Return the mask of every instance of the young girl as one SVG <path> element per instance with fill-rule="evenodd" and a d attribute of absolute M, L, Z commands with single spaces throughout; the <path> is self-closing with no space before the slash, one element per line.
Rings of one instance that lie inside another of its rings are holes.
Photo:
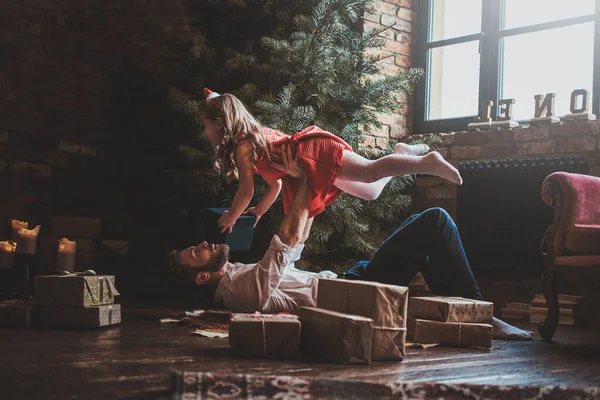
<path fill-rule="evenodd" d="M 427 145 L 409 145 L 401 143 L 395 146 L 394 153 L 375 160 L 368 160 L 353 152 L 351 146 L 338 137 L 315 126 L 311 126 L 290 136 L 269 128 L 262 127 L 258 121 L 235 96 L 228 94 L 223 95 L 204 89 L 207 101 L 201 105 L 201 118 L 205 128 L 204 132 L 211 144 L 216 148 L 215 167 L 229 182 L 239 178 L 239 187 L 230 208 L 218 221 L 221 232 L 230 231 L 237 219 L 244 213 L 252 198 L 254 191 L 254 174 L 261 174 L 268 186 L 258 204 L 245 212 L 256 215 L 257 221 L 267 211 L 283 188 L 282 196 L 285 214 L 289 209 L 298 187 L 297 179 L 287 179 L 286 173 L 277 168 L 282 163 L 281 150 L 285 144 L 291 144 L 304 171 L 310 178 L 312 189 L 308 218 L 318 215 L 344 191 L 367 201 L 376 199 L 393 176 L 422 173 L 438 176 L 462 185 L 462 179 L 457 169 L 443 159 L 439 153 L 433 152 L 423 155 L 430 150 Z"/>

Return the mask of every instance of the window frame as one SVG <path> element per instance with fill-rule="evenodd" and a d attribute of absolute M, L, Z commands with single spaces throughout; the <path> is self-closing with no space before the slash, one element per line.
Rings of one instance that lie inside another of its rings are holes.
<path fill-rule="evenodd" d="M 595 10 L 594 14 L 502 30 L 505 5 L 505 0 L 482 0 L 482 11 L 481 32 L 460 37 L 427 42 L 433 28 L 429 24 L 433 11 L 432 5 L 435 0 L 425 0 L 420 3 L 417 21 L 418 25 L 416 30 L 417 40 L 415 66 L 421 68 L 425 71 L 425 77 L 416 85 L 414 100 L 415 101 L 413 130 L 413 134 L 449 132 L 465 130 L 477 115 L 444 119 L 426 120 L 428 104 L 429 78 L 428 70 L 430 61 L 428 55 L 431 49 L 439 47 L 479 40 L 480 59 L 478 109 L 483 101 L 490 100 L 494 103 L 491 110 L 491 115 L 493 119 L 498 115 L 498 107 L 499 95 L 502 84 L 502 39 L 511 36 L 568 26 L 588 22 L 594 22 L 593 90 L 590 105 L 590 112 L 599 116 L 600 106 L 600 0 L 595 0 Z"/>

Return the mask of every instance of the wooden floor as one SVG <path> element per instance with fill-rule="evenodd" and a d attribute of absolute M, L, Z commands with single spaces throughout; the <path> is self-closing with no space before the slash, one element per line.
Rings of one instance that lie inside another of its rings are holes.
<path fill-rule="evenodd" d="M 167 398 L 171 370 L 189 370 L 234 373 L 272 374 L 340 378 L 375 381 L 420 381 L 448 383 L 539 385 L 600 386 L 600 333 L 580 330 L 572 327 L 560 327 L 553 343 L 547 343 L 537 340 L 530 342 L 494 342 L 492 351 L 434 348 L 426 350 L 409 350 L 407 359 L 400 363 L 376 363 L 366 366 L 346 366 L 287 361 L 243 360 L 232 358 L 228 353 L 227 339 L 212 339 L 197 337 L 190 334 L 191 329 L 171 324 L 159 324 L 158 318 L 175 315 L 173 311 L 155 309 L 149 310 L 125 310 L 123 323 L 119 327 L 97 331 L 26 330 L 0 329 L 0 399 L 107 399 L 130 398 L 150 399 Z"/>

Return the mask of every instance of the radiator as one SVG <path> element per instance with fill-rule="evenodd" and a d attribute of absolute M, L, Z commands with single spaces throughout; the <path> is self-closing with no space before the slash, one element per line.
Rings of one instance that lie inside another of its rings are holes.
<path fill-rule="evenodd" d="M 539 276 L 543 269 L 542 259 L 540 253 L 540 241 L 553 219 L 553 210 L 541 200 L 541 186 L 543 181 L 549 174 L 559 171 L 584 174 L 589 173 L 589 166 L 582 156 L 570 156 L 568 157 L 551 157 L 524 159 L 507 159 L 484 161 L 460 162 L 459 167 L 464 183 L 457 189 L 457 223 L 467 255 L 474 273 L 479 277 L 498 279 L 514 279 Z"/>

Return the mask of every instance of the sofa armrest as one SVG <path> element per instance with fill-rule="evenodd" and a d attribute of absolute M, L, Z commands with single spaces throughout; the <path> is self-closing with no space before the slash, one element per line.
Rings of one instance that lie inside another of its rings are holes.
<path fill-rule="evenodd" d="M 547 177 L 542 184 L 542 198 L 544 202 L 554 209 L 554 220 L 552 228 L 552 242 L 553 258 L 566 255 L 565 241 L 568 233 L 578 228 L 576 226 L 594 225 L 600 223 L 600 178 L 585 175 L 562 172 L 555 172 Z"/>

